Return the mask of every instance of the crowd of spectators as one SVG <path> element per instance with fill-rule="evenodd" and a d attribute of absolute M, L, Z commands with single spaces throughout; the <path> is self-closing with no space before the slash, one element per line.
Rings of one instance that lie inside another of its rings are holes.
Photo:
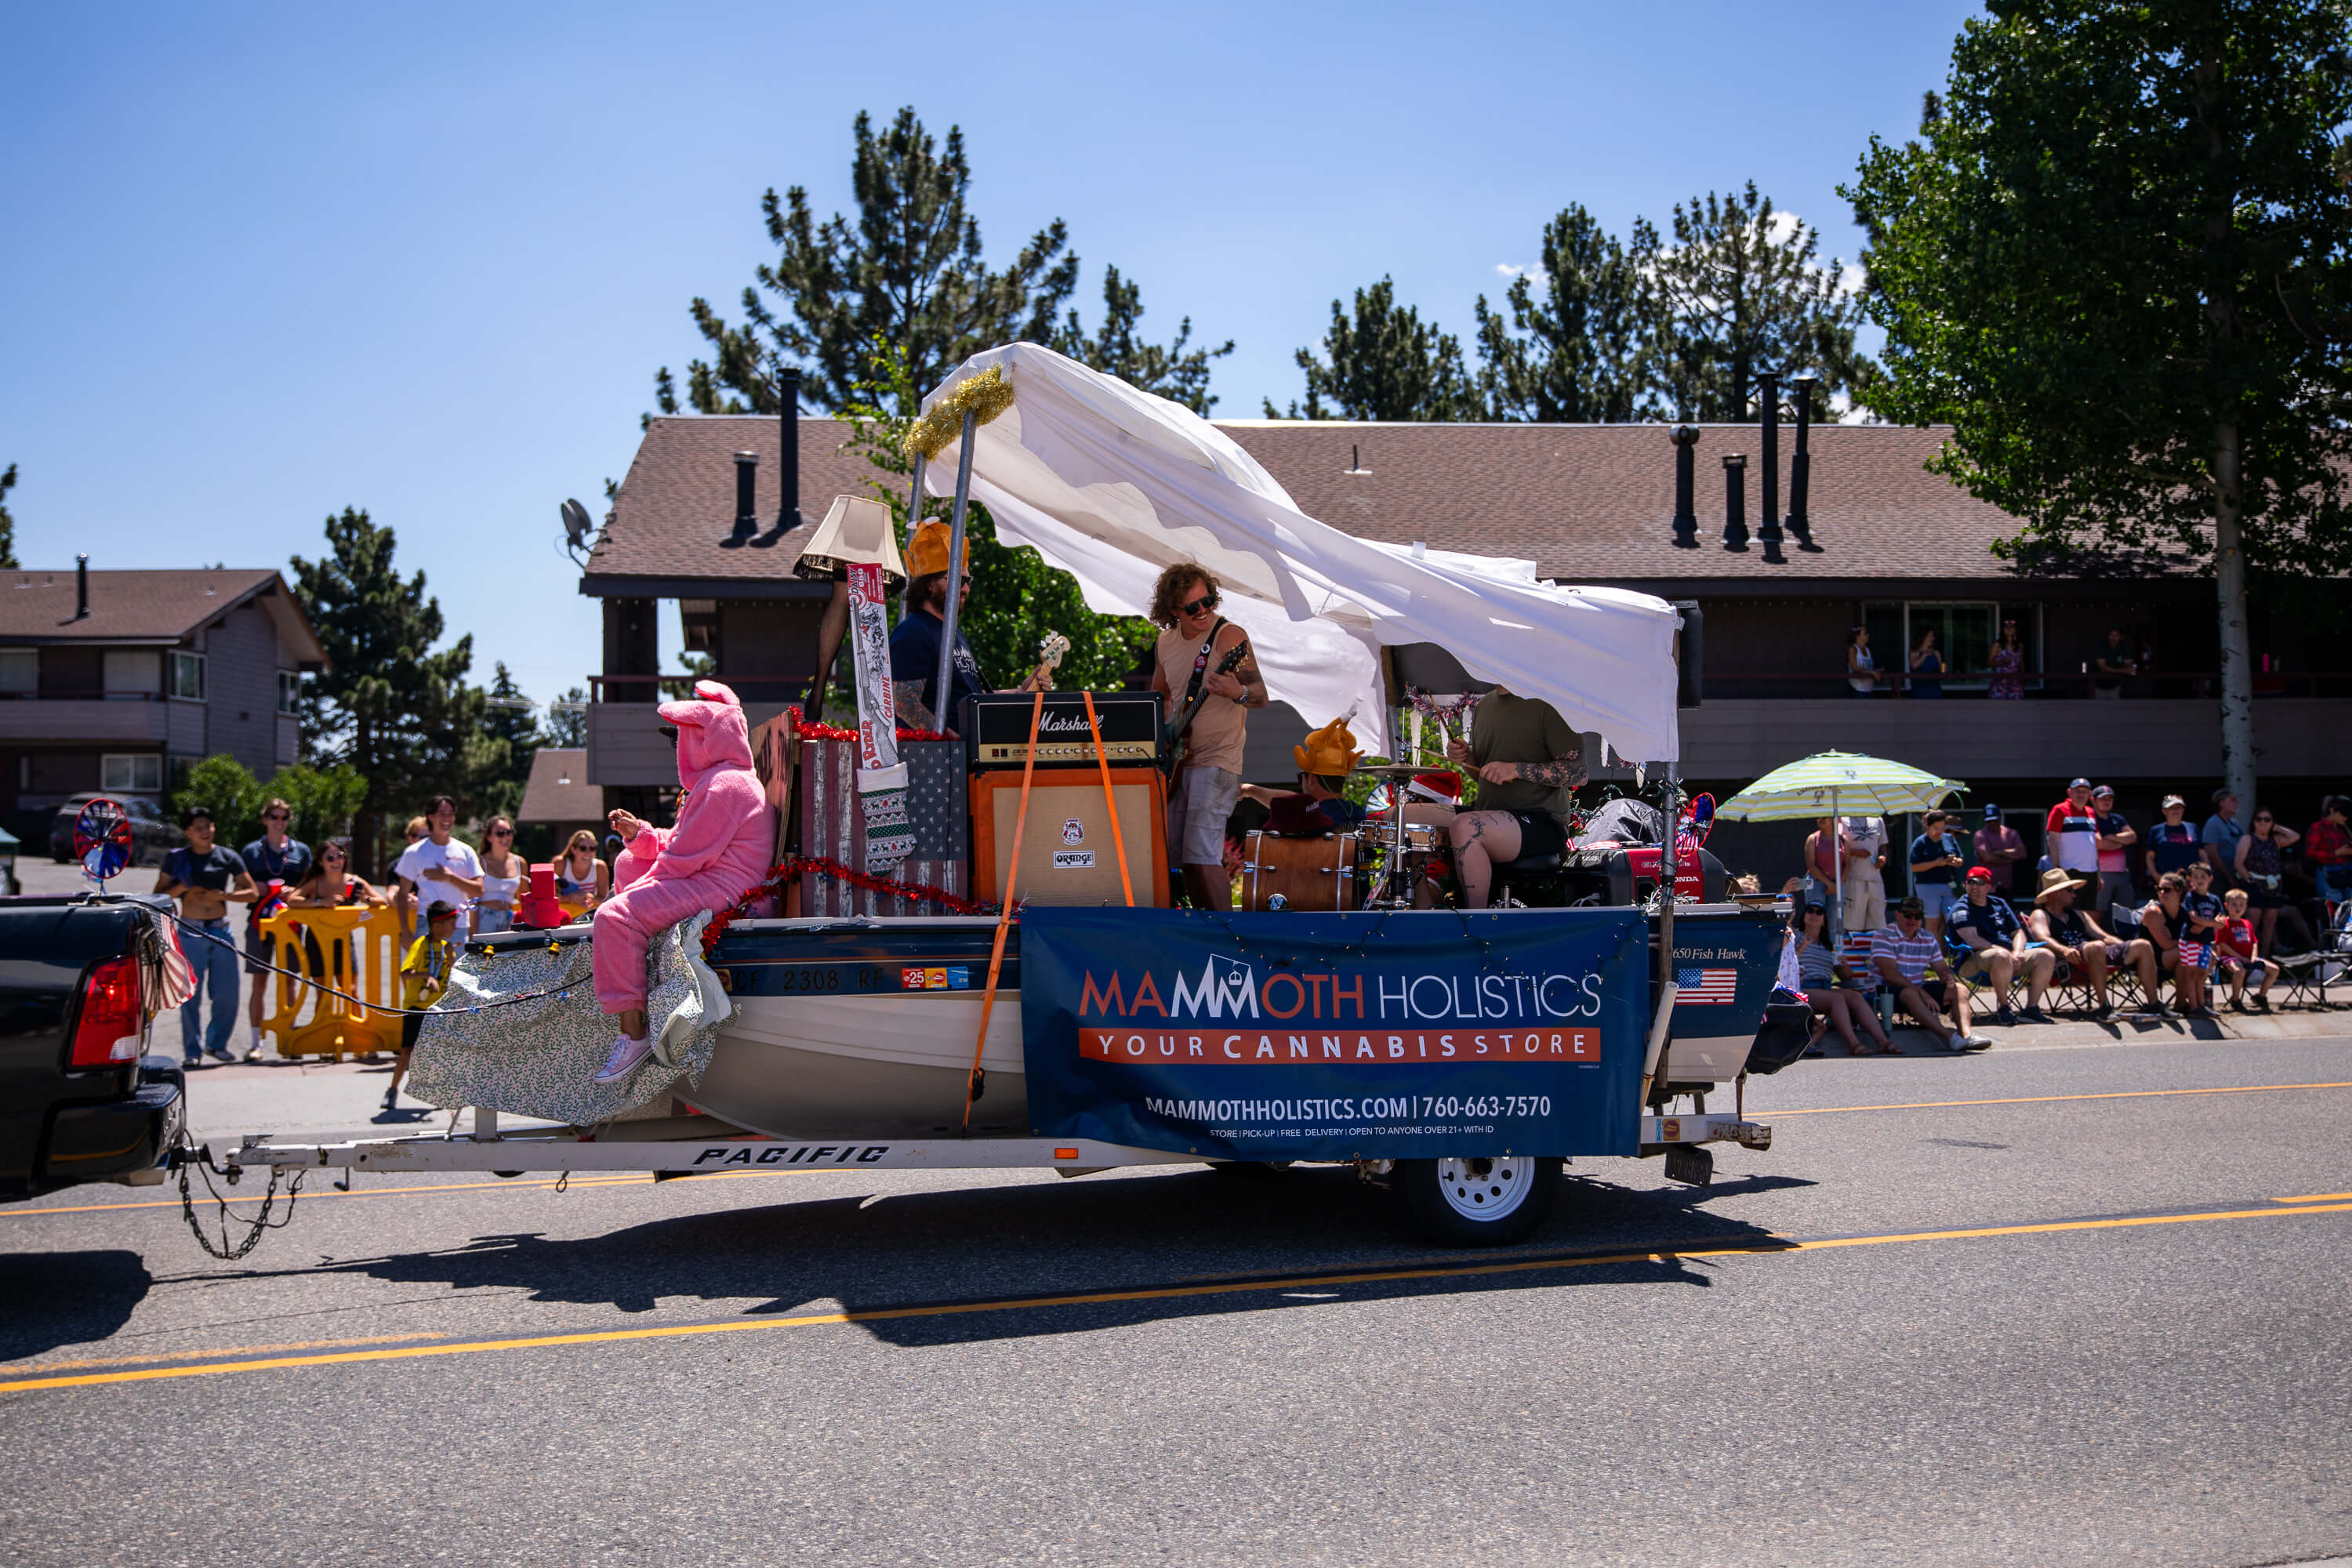
<path fill-rule="evenodd" d="M 2339 931 L 2352 900 L 2352 796 L 2328 795 L 2316 820 L 2299 834 L 2267 806 L 2242 815 L 2237 795 L 2217 790 L 2202 824 L 2191 820 L 2183 796 L 2168 794 L 2144 832 L 2118 810 L 2115 790 L 2078 776 L 2044 815 L 2041 861 L 2000 805 L 1985 805 L 1972 837 L 1959 811 L 1927 811 L 1905 856 L 1910 887 L 1887 913 L 1887 824 L 1878 816 L 1821 817 L 1805 843 L 1796 941 L 1801 978 L 1823 1037 L 1833 1029 L 1856 1056 L 1891 1048 L 1881 1026 L 1881 994 L 1953 1050 L 1972 1049 L 1970 992 L 1982 988 L 1976 1014 L 2000 1025 L 2050 1023 L 2051 993 L 2067 987 L 2097 1020 L 2116 1013 L 2116 980 L 2136 982 L 2138 1012 L 2211 1018 L 2224 991 L 2231 1009 L 2264 1012 L 2285 959 L 2315 950 L 2318 925 Z"/>

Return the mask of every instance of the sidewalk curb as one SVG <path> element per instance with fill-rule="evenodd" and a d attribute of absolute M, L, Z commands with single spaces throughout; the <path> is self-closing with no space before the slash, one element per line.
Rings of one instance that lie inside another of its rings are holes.
<path fill-rule="evenodd" d="M 1993 1050 L 2011 1052 L 2124 1046 L 2241 1042 L 2254 1043 L 2330 1037 L 2352 1037 L 2352 1008 L 2332 1005 L 2325 1009 L 2303 1008 L 2263 1015 L 2223 1014 L 2220 1018 L 2193 1020 L 2120 1016 L 2104 1023 L 2073 1020 L 2041 1026 L 2022 1024 L 2003 1028 L 1979 1017 L 1972 1021 L 1971 1030 L 1994 1041 Z M 1925 1030 L 1906 1026 L 1889 1030 L 1900 1054 L 1906 1057 L 1948 1057 Z M 1828 1059 L 1853 1059 L 1832 1031 L 1822 1043 Z"/>

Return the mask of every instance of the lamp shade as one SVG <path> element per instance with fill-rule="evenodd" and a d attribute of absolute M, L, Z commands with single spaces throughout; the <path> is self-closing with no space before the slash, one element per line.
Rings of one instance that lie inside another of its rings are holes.
<path fill-rule="evenodd" d="M 832 579 L 851 564 L 872 564 L 880 566 L 888 585 L 894 589 L 903 586 L 908 575 L 896 542 L 890 509 L 878 500 L 840 494 L 836 497 L 795 564 L 795 572 L 804 578 Z"/>

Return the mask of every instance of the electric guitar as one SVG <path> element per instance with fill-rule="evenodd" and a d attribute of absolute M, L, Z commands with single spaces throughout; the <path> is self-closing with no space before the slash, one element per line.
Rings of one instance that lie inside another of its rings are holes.
<path fill-rule="evenodd" d="M 1204 678 L 1202 688 L 1166 729 L 1163 753 L 1167 782 L 1172 793 L 1189 759 L 1188 731 L 1198 713 L 1213 695 Z M 1221 675 L 1233 673 L 1248 657 L 1251 649 L 1245 637 L 1234 646 L 1213 668 L 1212 673 Z"/>
<path fill-rule="evenodd" d="M 1068 638 L 1056 631 L 1049 630 L 1041 641 L 1036 668 L 1023 686 L 1024 690 L 1049 690 L 1052 687 L 1052 679 L 1059 664 L 1070 650 L 1072 646 Z"/>

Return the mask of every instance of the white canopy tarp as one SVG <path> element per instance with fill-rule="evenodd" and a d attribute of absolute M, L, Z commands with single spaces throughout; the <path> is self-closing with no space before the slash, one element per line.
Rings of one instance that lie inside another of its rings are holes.
<path fill-rule="evenodd" d="M 1556 586 L 1535 580 L 1532 564 L 1361 541 L 1306 515 L 1248 452 L 1197 414 L 1034 344 L 1017 343 L 980 353 L 954 370 L 925 406 L 968 376 L 996 367 L 1014 391 L 1012 406 L 976 432 L 970 493 L 990 510 L 1001 542 L 1030 546 L 1076 578 L 1087 605 L 1097 612 L 1144 615 L 1160 571 L 1175 561 L 1198 562 L 1220 581 L 1223 614 L 1248 633 L 1271 694 L 1316 724 L 1353 712 L 1356 732 L 1388 737 L 1377 646 L 1429 642 L 1447 649 L 1473 677 L 1551 703 L 1575 730 L 1598 732 L 1620 756 L 1649 763 L 1677 759 L 1674 609 L 1662 599 L 1612 589 Z M 927 489 L 950 496 L 962 458 L 956 443 L 927 467 Z"/>

